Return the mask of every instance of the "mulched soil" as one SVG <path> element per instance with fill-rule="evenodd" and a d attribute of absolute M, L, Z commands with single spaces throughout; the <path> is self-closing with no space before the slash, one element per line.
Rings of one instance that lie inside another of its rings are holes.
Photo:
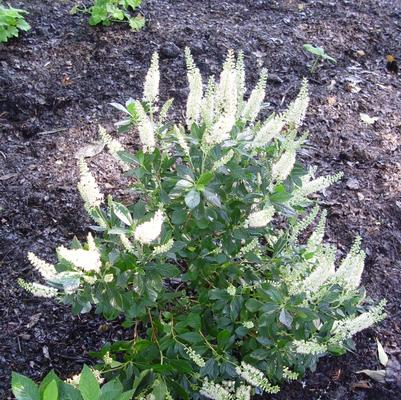
<path fill-rule="evenodd" d="M 401 55 L 401 2 L 392 0 L 336 1 L 210 1 L 178 0 L 149 0 L 142 6 L 148 25 L 139 33 L 131 33 L 125 25 L 115 25 L 109 28 L 89 27 L 85 16 L 68 14 L 75 1 L 32 0 L 10 2 L 29 11 L 30 32 L 0 48 L 0 388 L 0 398 L 11 399 L 9 388 L 10 372 L 14 370 L 38 379 L 52 367 L 63 376 L 70 376 L 89 360 L 88 351 L 96 350 L 106 341 L 130 337 L 130 332 L 119 327 L 118 321 L 106 323 L 93 314 L 73 318 L 68 307 L 31 297 L 18 287 L 16 278 L 39 279 L 26 260 L 26 253 L 31 250 L 52 262 L 55 247 L 68 242 L 76 235 L 82 238 L 88 230 L 89 223 L 76 190 L 77 172 L 75 153 L 96 140 L 96 125 L 102 122 L 110 131 L 120 116 L 108 103 L 141 96 L 142 83 L 152 52 L 158 50 L 161 54 L 162 98 L 174 97 L 176 110 L 181 110 L 187 94 L 183 55 L 184 46 L 190 46 L 203 74 L 217 73 L 228 48 L 243 49 L 248 63 L 248 83 L 255 83 L 261 64 L 267 65 L 270 73 L 267 93 L 268 111 L 283 109 L 294 96 L 303 76 L 310 78 L 312 103 L 305 126 L 310 132 L 310 143 L 301 155 L 306 164 L 317 165 L 320 174 L 344 171 L 344 179 L 320 198 L 329 211 L 327 239 L 346 253 L 356 233 L 361 235 L 368 255 L 363 280 L 369 294 L 376 300 L 388 299 L 388 318 L 378 326 L 356 336 L 357 352 L 340 358 L 323 358 L 316 372 L 299 382 L 288 385 L 273 399 L 317 399 L 388 400 L 401 398 L 400 389 L 393 384 L 378 384 L 355 372 L 367 368 L 378 369 L 375 339 L 379 338 L 396 368 L 401 352 L 401 276 L 401 86 L 399 76 L 388 73 L 385 67 L 385 54 Z M 118 189 L 121 177 L 115 164 L 103 154 L 92 158 L 91 164 L 106 191 L 124 195 Z M 313 76 L 308 71 L 309 56 L 301 50 L 304 43 L 319 45 L 338 61 L 336 65 L 324 65 Z M 360 120 L 360 112 L 379 118 L 374 124 L 368 125 Z M 126 145 L 135 145 L 136 137 L 124 137 Z"/>

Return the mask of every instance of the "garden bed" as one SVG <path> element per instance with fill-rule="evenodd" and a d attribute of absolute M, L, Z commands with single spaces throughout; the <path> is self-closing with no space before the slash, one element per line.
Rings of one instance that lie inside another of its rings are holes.
<path fill-rule="evenodd" d="M 0 325 L 0 398 L 10 398 L 9 381 L 12 369 L 38 379 L 52 367 L 64 377 L 77 372 L 82 364 L 91 360 L 86 353 L 98 349 L 107 341 L 130 337 L 131 332 L 91 314 L 72 318 L 69 309 L 52 302 L 35 299 L 17 286 L 17 277 L 32 280 L 34 274 L 25 257 L 29 250 L 52 261 L 54 248 L 71 240 L 75 234 L 82 239 L 90 226 L 75 186 L 78 180 L 75 154 L 97 140 L 97 124 L 101 123 L 111 130 L 120 116 L 108 103 L 139 97 L 152 52 L 158 49 L 161 57 L 161 97 L 175 97 L 175 110 L 181 110 L 187 95 L 183 51 L 185 45 L 190 47 L 203 74 L 217 73 L 228 48 L 244 49 L 249 81 L 254 84 L 262 63 L 269 69 L 267 99 L 269 111 L 283 109 L 294 96 L 304 75 L 310 79 L 312 104 L 304 127 L 310 131 L 310 143 L 302 153 L 305 163 L 319 165 L 319 173 L 345 172 L 344 179 L 320 198 L 329 210 L 327 238 L 345 253 L 359 232 L 368 255 L 363 283 L 373 299 L 388 299 L 388 318 L 378 326 L 357 336 L 357 352 L 340 358 L 325 358 L 319 364 L 318 370 L 303 381 L 289 385 L 271 399 L 400 399 L 399 388 L 373 382 L 354 372 L 367 368 L 378 369 L 375 338 L 379 339 L 392 358 L 401 355 L 400 268 L 401 264 L 401 104 L 399 76 L 388 73 L 385 67 L 385 55 L 401 52 L 401 7 L 390 1 L 349 2 L 345 1 L 241 1 L 233 2 L 205 1 L 147 1 L 142 8 L 148 24 L 143 31 L 134 34 L 124 25 L 94 28 L 88 26 L 85 16 L 70 16 L 69 11 L 75 2 L 69 0 L 59 1 L 13 1 L 12 5 L 27 8 L 32 31 L 0 48 L 0 232 Z M 106 192 L 118 188 L 121 177 L 111 159 L 102 154 L 92 158 L 93 168 Z M 312 76 L 307 65 L 310 58 L 301 50 L 304 42 L 319 45 L 338 61 L 336 65 L 324 65 Z M 361 120 L 360 112 L 379 118 L 369 126 Z M 126 135 L 123 140 L 127 146 L 135 146 L 137 139 Z"/>

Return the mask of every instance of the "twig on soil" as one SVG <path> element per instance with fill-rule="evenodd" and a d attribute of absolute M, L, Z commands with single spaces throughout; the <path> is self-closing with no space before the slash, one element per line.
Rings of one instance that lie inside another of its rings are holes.
<path fill-rule="evenodd" d="M 78 362 L 86 362 L 90 361 L 90 359 L 86 357 L 77 357 L 61 354 L 57 354 L 57 356 L 68 360 L 72 360 Z"/>
<path fill-rule="evenodd" d="M 43 135 L 56 133 L 64 131 L 65 131 L 69 128 L 60 128 L 56 129 L 47 131 L 39 132 L 38 135 Z"/>
<path fill-rule="evenodd" d="M 19 352 L 22 353 L 22 351 L 20 341 L 18 335 L 17 337 L 17 341 Z"/>

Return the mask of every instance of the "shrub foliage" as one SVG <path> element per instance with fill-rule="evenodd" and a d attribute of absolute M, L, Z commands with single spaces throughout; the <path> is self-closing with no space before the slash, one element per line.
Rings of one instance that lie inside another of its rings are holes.
<path fill-rule="evenodd" d="M 114 105 L 128 116 L 118 126 L 139 133 L 140 149 L 130 153 L 100 126 L 100 137 L 133 182 L 131 188 L 137 200 L 125 205 L 110 197 L 105 199 L 86 163 L 80 161 L 81 179 L 78 186 L 88 212 L 95 223 L 96 238 L 89 234 L 86 243 L 73 242 L 71 248 L 58 247 L 58 265 L 52 265 L 31 254 L 28 259 L 47 281 L 47 285 L 20 281 L 21 285 L 38 295 L 58 297 L 71 306 L 74 313 L 88 312 L 93 308 L 108 319 L 125 316 L 124 327 L 132 327 L 133 340 L 108 344 L 95 355 L 103 361 L 97 367 L 107 379 L 118 378 L 126 390 L 134 390 L 135 398 L 158 399 L 249 399 L 254 391 L 278 392 L 280 381 L 299 378 L 325 354 L 338 355 L 353 347 L 351 336 L 384 318 L 384 303 L 374 306 L 360 286 L 365 256 L 358 237 L 346 257 L 336 267 L 336 247 L 323 241 L 326 215 L 309 197 L 336 182 L 342 175 L 316 177 L 314 169 L 305 170 L 296 159 L 296 152 L 306 140 L 307 134 L 298 135 L 309 101 L 307 81 L 303 82 L 299 94 L 286 111 L 263 118 L 267 72 L 262 70 L 257 84 L 246 99 L 243 55 L 229 52 L 218 81 L 211 77 L 205 85 L 188 49 L 185 54 L 189 86 L 185 124 L 175 124 L 167 120 L 170 99 L 159 108 L 159 70 L 157 53 L 153 57 L 144 85 L 143 99 Z"/>

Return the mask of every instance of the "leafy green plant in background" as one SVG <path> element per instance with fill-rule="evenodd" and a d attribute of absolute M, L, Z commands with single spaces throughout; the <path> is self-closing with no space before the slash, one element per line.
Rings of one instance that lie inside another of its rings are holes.
<path fill-rule="evenodd" d="M 30 29 L 30 25 L 26 21 L 24 15 L 28 13 L 23 10 L 5 6 L 0 3 L 0 42 L 7 42 L 10 38 L 14 37 L 18 37 L 20 31 L 27 31 Z"/>
<path fill-rule="evenodd" d="M 324 49 L 320 47 L 316 47 L 310 44 L 304 44 L 303 46 L 304 50 L 305 50 L 310 53 L 316 58 L 310 67 L 310 72 L 313 73 L 315 72 L 317 67 L 322 60 L 326 60 L 333 63 L 336 63 L 336 60 L 332 57 L 327 54 Z"/>
<path fill-rule="evenodd" d="M 127 21 L 133 31 L 137 31 L 143 28 L 145 21 L 143 16 L 139 14 L 135 16 L 132 16 L 132 12 L 136 10 L 141 4 L 143 0 L 95 0 L 92 6 L 88 8 L 81 8 L 78 6 L 74 6 L 71 11 L 72 15 L 80 11 L 90 13 L 89 24 L 92 25 L 96 25 L 101 24 L 108 27 L 113 22 L 118 22 Z"/>
<path fill-rule="evenodd" d="M 104 385 L 100 386 L 103 380 L 97 371 L 91 369 L 85 365 L 81 373 L 70 379 L 64 382 L 52 371 L 44 378 L 39 386 L 29 378 L 17 373 L 12 373 L 12 392 L 17 400 L 131 400 L 134 393 L 134 390 L 124 391 L 122 384 L 116 379 L 110 381 Z"/>
<path fill-rule="evenodd" d="M 384 318 L 384 303 L 374 306 L 360 286 L 365 256 L 358 237 L 346 257 L 335 267 L 336 247 L 324 242 L 326 212 L 315 205 L 310 196 L 336 182 L 342 175 L 315 177 L 315 169 L 304 170 L 295 155 L 306 139 L 306 134 L 298 135 L 309 101 L 307 82 L 303 82 L 299 95 L 283 112 L 259 121 L 258 116 L 263 105 L 267 75 L 263 69 L 258 83 L 246 100 L 245 75 L 242 53 L 236 58 L 230 50 L 218 82 L 211 76 L 206 87 L 188 49 L 186 55 L 189 86 L 185 123 L 175 124 L 167 119 L 171 99 L 159 107 L 159 65 L 156 53 L 145 80 L 143 98 L 115 106 L 128 116 L 118 126 L 139 132 L 141 148 L 131 153 L 100 127 L 100 135 L 110 152 L 133 181 L 131 188 L 135 200 L 124 204 L 111 197 L 105 199 L 86 163 L 80 162 L 81 178 L 78 187 L 87 210 L 95 223 L 96 239 L 89 233 L 85 244 L 74 240 L 70 248 L 57 248 L 58 262 L 55 266 L 30 253 L 28 258 L 49 284 L 44 285 L 19 281 L 22 287 L 39 296 L 58 297 L 76 313 L 88 312 L 93 307 L 109 320 L 125 315 L 124 327 L 132 329 L 133 340 L 110 343 L 94 354 L 100 361 L 96 368 L 106 380 L 118 379 L 126 390 L 133 390 L 136 399 L 197 399 L 202 398 L 240 400 L 249 399 L 256 390 L 277 393 L 281 381 L 301 378 L 325 354 L 340 355 L 353 348 L 352 336 Z"/>

